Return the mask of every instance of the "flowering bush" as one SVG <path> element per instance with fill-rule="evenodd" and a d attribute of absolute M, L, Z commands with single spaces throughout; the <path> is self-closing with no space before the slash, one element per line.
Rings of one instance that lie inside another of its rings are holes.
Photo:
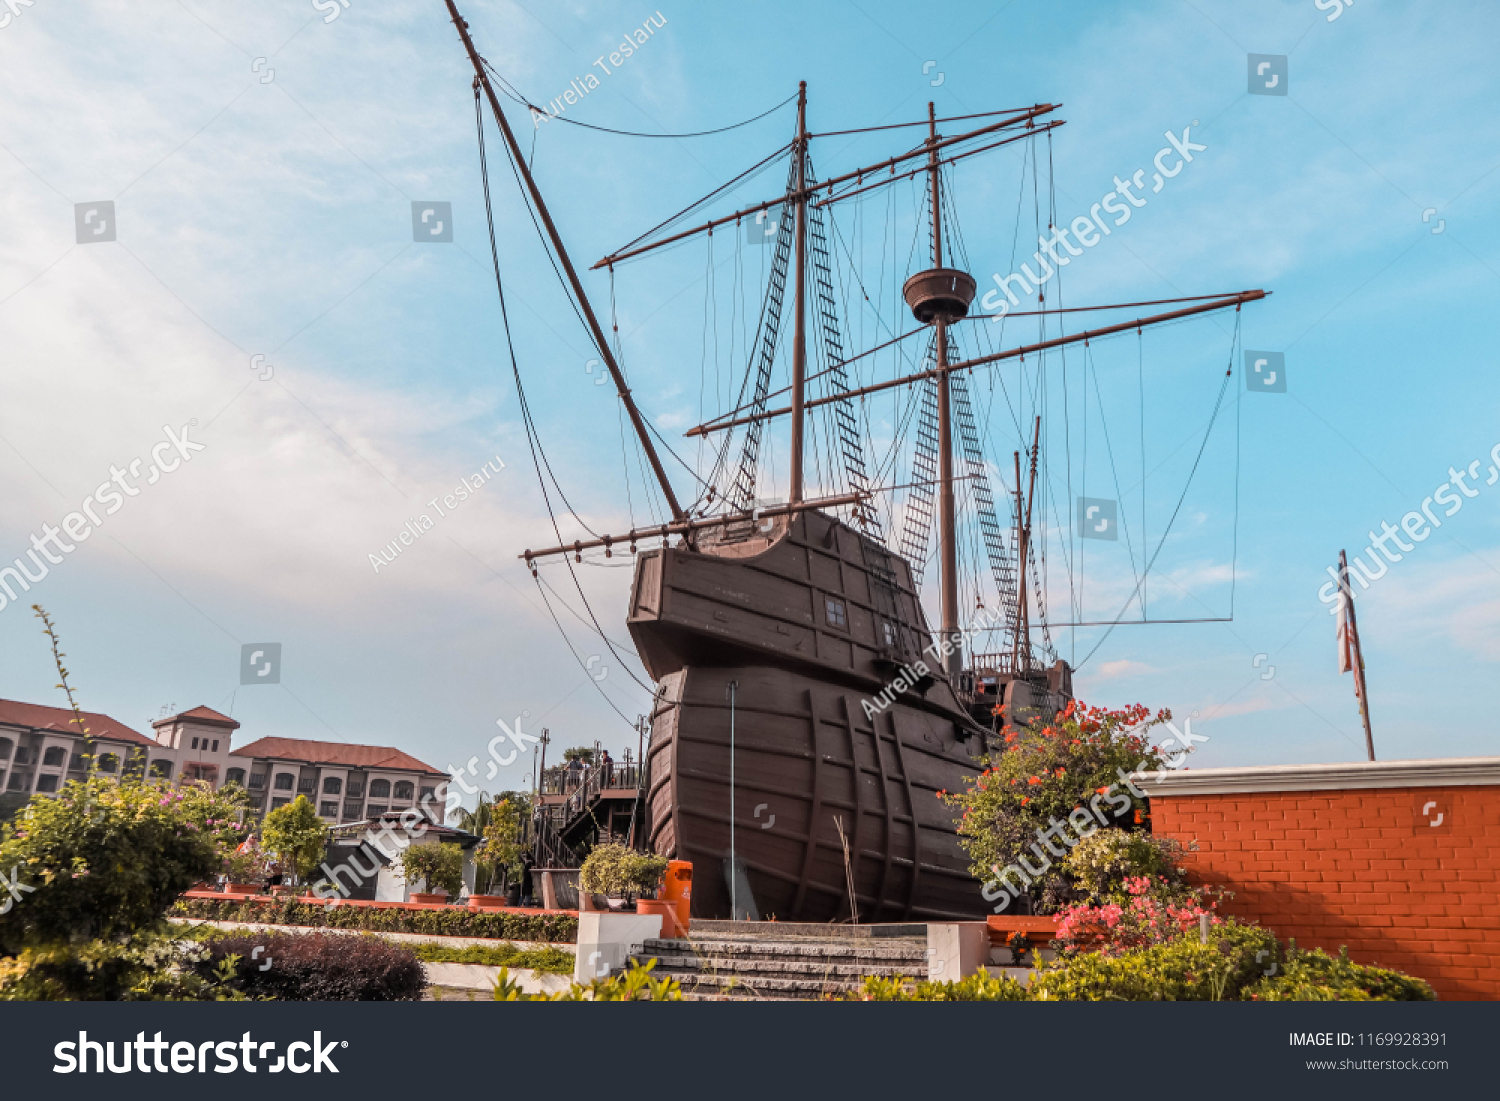
<path fill-rule="evenodd" d="M 123 937 L 157 922 L 182 892 L 214 874 L 247 831 L 237 822 L 245 798 L 241 792 L 215 791 L 200 783 L 171 788 L 140 778 L 94 778 L 68 782 L 55 797 L 35 797 L 20 816 L 0 829 L 0 866 L 8 875 L 13 867 L 27 890 L 0 919 L 0 949 L 9 954 L 27 946 Z"/>
<path fill-rule="evenodd" d="M 937 793 L 949 806 L 962 811 L 958 830 L 960 842 L 972 860 L 971 873 L 988 884 L 984 896 L 992 901 L 1003 894 L 1027 897 L 1033 911 L 1052 913 L 1073 899 L 1076 893 L 1058 861 L 1083 839 L 1106 827 L 1133 827 L 1145 805 L 1144 794 L 1131 783 L 1130 773 L 1161 769 L 1166 761 L 1147 736 L 1152 727 L 1170 721 L 1170 711 L 1158 711 L 1153 718 L 1142 704 L 1114 711 L 1071 701 L 1052 724 L 1041 727 L 1008 727 L 1003 730 L 1004 750 L 981 759 L 984 770 L 964 792 Z"/>
<path fill-rule="evenodd" d="M 1155 880 L 1143 876 L 1128 878 L 1124 883 L 1129 896 L 1126 902 L 1106 901 L 1100 904 L 1074 904 L 1061 909 L 1054 947 L 1065 955 L 1085 948 L 1094 949 L 1107 956 L 1118 955 L 1130 950 L 1168 944 L 1186 935 L 1198 936 L 1201 918 L 1208 916 L 1211 926 L 1222 922 L 1214 913 L 1220 898 L 1204 890 L 1192 890 L 1173 883 L 1164 876 Z"/>
<path fill-rule="evenodd" d="M 1062 861 L 1063 869 L 1084 901 L 1098 905 L 1110 902 L 1125 904 L 1135 895 L 1126 884 L 1129 879 L 1143 877 L 1169 886 L 1185 899 L 1190 894 L 1181 864 L 1182 846 L 1173 839 L 1155 837 L 1143 831 L 1127 830 L 1103 830 L 1078 843 Z"/>

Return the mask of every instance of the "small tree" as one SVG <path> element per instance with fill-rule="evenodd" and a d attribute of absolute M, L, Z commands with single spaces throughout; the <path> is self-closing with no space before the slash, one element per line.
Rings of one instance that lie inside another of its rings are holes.
<path fill-rule="evenodd" d="M 482 832 L 483 841 L 475 851 L 477 868 L 483 873 L 487 892 L 498 878 L 507 885 L 512 877 L 519 877 L 522 872 L 522 859 L 526 851 L 521 841 L 525 822 L 530 818 L 530 796 L 524 793 L 509 792 L 488 806 L 490 820 Z"/>
<path fill-rule="evenodd" d="M 299 795 L 293 802 L 272 810 L 266 814 L 262 824 L 262 845 L 268 851 L 276 853 L 281 860 L 288 862 L 299 877 L 306 877 L 316 870 L 324 858 L 327 828 L 305 796 Z"/>
<path fill-rule="evenodd" d="M 594 758 L 594 751 L 592 747 L 577 746 L 565 749 L 563 753 L 564 762 L 570 762 L 576 759 L 587 765 L 592 763 Z"/>
<path fill-rule="evenodd" d="M 402 877 L 412 886 L 421 879 L 430 894 L 443 889 L 451 896 L 457 896 L 463 888 L 463 851 L 456 843 L 412 843 L 399 854 L 395 862 Z"/>

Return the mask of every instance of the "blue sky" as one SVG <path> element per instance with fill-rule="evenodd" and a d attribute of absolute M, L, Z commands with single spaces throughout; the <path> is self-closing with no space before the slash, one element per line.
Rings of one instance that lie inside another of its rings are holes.
<path fill-rule="evenodd" d="M 83 705 L 142 728 L 166 706 L 232 708 L 246 738 L 271 734 L 398 745 L 440 767 L 483 752 L 499 718 L 619 750 L 636 739 L 606 701 L 633 717 L 647 698 L 608 654 L 585 671 L 570 653 L 517 552 L 551 539 L 509 373 L 489 263 L 468 65 L 441 5 L 353 0 L 328 23 L 328 2 L 38 3 L 0 27 L 0 386 L 0 557 L 8 562 L 110 476 L 186 423 L 205 449 L 126 503 L 0 620 L 0 697 L 60 703 L 43 637 L 25 605 L 39 599 L 57 619 Z M 808 82 L 814 132 L 950 115 L 1046 102 L 1063 104 L 1051 148 L 1058 214 L 1079 215 L 1186 127 L 1207 150 L 1065 276 L 1066 304 L 1118 302 L 1262 287 L 1275 293 L 1243 313 L 1242 347 L 1286 354 L 1287 393 L 1246 394 L 1239 376 L 1148 588 L 1157 617 L 1226 615 L 1233 563 L 1235 621 L 1063 633 L 1089 702 L 1167 706 L 1209 737 L 1194 766 L 1361 759 L 1364 747 L 1349 676 L 1337 677 L 1332 623 L 1316 594 L 1340 547 L 1359 552 L 1383 519 L 1397 525 L 1458 468 L 1480 458 L 1480 490 L 1360 599 L 1377 752 L 1384 758 L 1492 755 L 1500 651 L 1500 485 L 1483 486 L 1500 425 L 1489 325 L 1500 288 L 1494 7 L 1478 3 L 1419 8 L 1365 0 L 1337 11 L 1299 3 L 953 4 L 852 3 L 660 6 L 469 2 L 461 6 L 484 53 L 530 99 L 547 102 L 657 12 L 666 24 L 568 114 L 598 126 L 655 133 L 704 131 L 762 113 Z M 791 137 L 790 107 L 724 136 L 646 141 L 511 115 L 572 253 L 582 268 L 730 178 Z M 627 524 L 618 407 L 586 369 L 590 354 L 520 207 L 491 123 L 488 133 L 503 273 L 531 409 L 570 501 L 595 527 Z M 1229 356 L 1232 318 L 1102 343 L 1068 365 L 1108 412 L 1117 468 L 1147 465 L 1146 528 L 1158 533 L 1174 508 Z M 705 311 L 733 311 L 732 241 L 719 238 L 717 299 L 700 243 L 621 268 L 614 288 L 627 370 L 646 414 L 672 439 L 737 379 L 729 338 L 705 351 Z M 1021 160 L 1004 150 L 954 169 L 969 266 L 979 280 L 1010 271 Z M 1125 544 L 1089 544 L 1082 575 L 1087 618 L 1112 618 L 1134 583 Z M 377 575 L 367 557 L 487 461 L 505 468 Z M 1050 495 L 1067 512 L 1062 462 L 1117 497 L 1095 421 L 1088 456 L 1061 446 L 1049 419 Z M 814 143 L 825 176 L 911 147 L 890 133 Z M 628 570 L 579 570 L 605 631 L 621 640 Z M 241 644 L 281 642 L 282 684 L 238 687 Z M 1247 54 L 1287 55 L 1287 96 L 1247 95 Z M 412 202 L 452 203 L 453 243 L 414 243 Z M 113 201 L 116 241 L 76 243 L 75 204 Z M 891 310 L 850 319 L 851 344 L 874 343 Z M 838 222 L 850 240 L 879 240 L 878 209 Z M 1054 614 L 1070 599 L 1057 550 L 1048 576 Z M 603 650 L 558 606 L 580 658 Z M 997 422 L 992 457 L 1007 472 L 1014 431 Z M 1118 474 L 1126 516 L 1140 512 L 1139 478 Z M 587 289 L 608 317 L 609 278 L 590 272 Z M 742 195 L 775 196 L 779 166 Z M 1241 432 L 1236 541 L 1233 417 Z M 504 786 L 530 782 L 518 762 Z M 1444 704 L 1469 699 L 1458 723 Z"/>

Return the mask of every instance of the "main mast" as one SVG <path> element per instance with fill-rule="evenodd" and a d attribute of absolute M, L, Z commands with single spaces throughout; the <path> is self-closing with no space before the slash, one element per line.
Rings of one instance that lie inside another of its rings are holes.
<path fill-rule="evenodd" d="M 796 142 L 797 170 L 797 192 L 795 216 L 795 297 L 793 355 L 790 493 L 790 502 L 797 505 L 804 500 L 804 451 L 806 352 L 806 301 L 805 266 L 807 223 L 806 169 L 808 136 L 806 125 L 806 81 L 800 81 L 798 98 L 798 132 Z"/>
<path fill-rule="evenodd" d="M 948 372 L 947 317 L 940 312 L 935 319 L 935 339 L 939 448 L 939 530 L 941 635 L 952 644 L 946 649 L 945 666 L 950 675 L 962 670 L 963 654 L 959 641 L 956 527 L 950 385 Z M 935 270 L 943 270 L 943 250 L 941 216 L 941 175 L 938 154 L 934 103 L 929 102 L 929 162 L 933 261 Z"/>
<path fill-rule="evenodd" d="M 595 345 L 614 381 L 637 435 L 675 520 L 684 521 L 688 517 L 679 503 L 642 417 L 636 405 L 535 181 L 502 109 L 469 32 L 467 23 L 459 14 L 453 0 L 444 0 L 475 71 L 478 84 L 483 87 L 495 118 L 510 151 L 512 160 L 522 177 L 589 328 Z"/>

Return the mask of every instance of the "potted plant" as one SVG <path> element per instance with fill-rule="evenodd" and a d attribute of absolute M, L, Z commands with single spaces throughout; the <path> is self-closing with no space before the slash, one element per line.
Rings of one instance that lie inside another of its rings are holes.
<path fill-rule="evenodd" d="M 247 848 L 235 851 L 224 861 L 223 870 L 228 880 L 224 891 L 229 894 L 255 894 L 259 890 L 258 885 L 264 881 L 265 873 L 265 861 L 262 853 L 254 847 L 252 839 Z"/>
<path fill-rule="evenodd" d="M 426 904 L 444 904 L 449 896 L 456 896 L 463 888 L 463 854 L 458 843 L 412 843 L 397 856 L 395 863 L 400 875 L 412 886 L 420 880 L 427 891 L 411 893 L 411 901 Z"/>
<path fill-rule="evenodd" d="M 584 895 L 597 896 L 591 899 L 594 907 L 624 910 L 634 909 L 636 898 L 653 894 L 659 886 L 667 866 L 666 858 L 635 851 L 622 844 L 611 843 L 595 847 L 584 861 L 580 871 L 580 902 Z"/>

